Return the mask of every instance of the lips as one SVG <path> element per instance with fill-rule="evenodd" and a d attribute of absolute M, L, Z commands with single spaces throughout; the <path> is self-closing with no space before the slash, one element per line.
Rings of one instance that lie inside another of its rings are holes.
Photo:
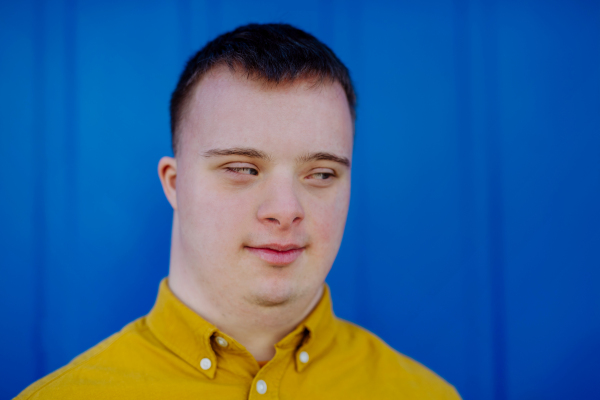
<path fill-rule="evenodd" d="M 266 262 L 272 265 L 284 266 L 292 263 L 299 257 L 304 250 L 304 248 L 293 244 L 288 245 L 276 244 L 268 244 L 255 247 L 247 246 L 246 247 L 249 251 Z"/>

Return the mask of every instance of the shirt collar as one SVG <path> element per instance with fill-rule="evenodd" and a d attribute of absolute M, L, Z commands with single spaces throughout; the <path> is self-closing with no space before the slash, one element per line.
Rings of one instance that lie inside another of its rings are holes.
<path fill-rule="evenodd" d="M 166 278 L 161 281 L 157 298 L 154 306 L 147 317 L 147 324 L 155 336 L 170 350 L 212 379 L 216 369 L 216 356 L 211 344 L 211 337 L 217 331 L 216 327 L 205 320 L 185 305 L 173 294 L 168 285 L 168 279 Z M 205 358 L 209 358 L 212 366 L 207 371 L 201 368 L 200 363 Z"/>
<path fill-rule="evenodd" d="M 320 300 L 311 312 L 298 326 L 294 332 L 284 338 L 280 343 L 295 332 L 301 330 L 305 332 L 303 340 L 297 348 L 295 352 L 295 358 L 296 370 L 299 372 L 303 371 L 310 363 L 300 361 L 300 354 L 305 351 L 313 361 L 323 354 L 330 346 L 336 333 L 336 321 L 333 312 L 329 288 L 327 284 L 324 284 L 323 294 Z"/>
<path fill-rule="evenodd" d="M 216 335 L 225 337 L 230 344 L 231 350 L 240 350 L 244 348 L 230 337 L 218 331 L 217 327 L 207 321 L 184 304 L 173 294 L 168 285 L 168 278 L 161 281 L 157 298 L 154 306 L 146 318 L 147 323 L 151 331 L 166 347 L 211 379 L 213 379 L 217 368 L 217 357 L 212 343 Z M 293 349 L 296 369 L 300 373 L 308 364 L 300 360 L 300 352 L 307 352 L 311 359 L 317 358 L 330 346 L 335 334 L 335 319 L 332 309 L 329 287 L 325 283 L 322 297 L 310 314 L 289 334 L 276 344 L 276 348 L 282 350 Z M 204 358 L 209 358 L 211 367 L 207 369 L 201 368 L 201 363 Z"/>

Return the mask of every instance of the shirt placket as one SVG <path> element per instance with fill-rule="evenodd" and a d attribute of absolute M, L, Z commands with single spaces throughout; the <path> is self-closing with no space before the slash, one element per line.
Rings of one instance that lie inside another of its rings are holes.
<path fill-rule="evenodd" d="M 283 375 L 289 368 L 290 363 L 293 362 L 294 346 L 287 346 L 284 348 L 277 348 L 275 357 L 268 363 L 258 371 L 252 382 L 248 397 L 249 400 L 280 399 L 279 393 L 280 385 Z"/>

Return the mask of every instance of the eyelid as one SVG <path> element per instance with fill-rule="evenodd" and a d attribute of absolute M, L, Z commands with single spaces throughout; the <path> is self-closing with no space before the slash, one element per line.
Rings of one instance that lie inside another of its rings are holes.
<path fill-rule="evenodd" d="M 310 170 L 308 175 L 311 175 L 317 173 L 325 173 L 330 174 L 334 176 L 338 176 L 338 174 L 336 170 L 331 168 L 323 167 L 317 167 Z"/>
<path fill-rule="evenodd" d="M 247 162 L 240 161 L 237 161 L 233 162 L 229 162 L 223 165 L 226 167 L 239 168 L 253 168 L 258 169 L 258 167 L 254 164 Z"/>
<path fill-rule="evenodd" d="M 241 161 L 234 161 L 228 162 L 220 166 L 220 169 L 224 170 L 227 174 L 231 174 L 237 176 L 243 176 L 245 177 L 256 176 L 260 174 L 260 170 L 255 164 L 247 162 Z M 241 170 L 255 171 L 250 173 L 239 171 Z"/>
<path fill-rule="evenodd" d="M 246 162 L 229 162 L 220 167 L 228 170 L 245 168 L 257 170 L 255 171 L 260 172 L 260 169 L 254 164 Z"/>
<path fill-rule="evenodd" d="M 328 168 L 315 168 L 310 171 L 304 178 L 313 185 L 324 187 L 332 183 L 338 176 L 335 170 Z M 320 174 L 328 175 L 327 177 L 323 177 L 319 178 L 315 177 L 315 175 Z"/>

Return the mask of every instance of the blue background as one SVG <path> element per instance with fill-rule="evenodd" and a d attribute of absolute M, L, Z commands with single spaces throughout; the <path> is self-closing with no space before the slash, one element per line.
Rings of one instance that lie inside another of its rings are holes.
<path fill-rule="evenodd" d="M 156 173 L 158 158 L 170 152 L 168 99 L 186 59 L 215 35 L 247 22 L 289 22 L 312 33 L 330 45 L 351 70 L 359 96 L 352 203 L 344 242 L 329 278 L 336 314 L 367 327 L 400 351 L 424 363 L 457 387 L 465 399 L 600 399 L 600 5 L 599 1 L 549 0 L 428 0 L 416 2 L 317 0 L 283 3 L 277 1 L 155 0 L 83 1 L 70 0 L 0 1 L 0 209 L 0 398 L 8 398 L 152 308 L 159 281 L 168 271 L 171 211 L 162 193 Z"/>

